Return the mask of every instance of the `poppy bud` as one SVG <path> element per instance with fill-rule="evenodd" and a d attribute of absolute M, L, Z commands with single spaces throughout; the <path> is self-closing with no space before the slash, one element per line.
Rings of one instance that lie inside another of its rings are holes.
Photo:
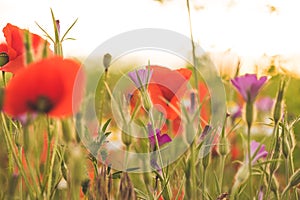
<path fill-rule="evenodd" d="M 129 147 L 131 145 L 132 139 L 130 135 L 129 136 L 130 131 L 128 126 L 129 125 L 125 124 L 122 129 L 121 139 L 122 139 L 123 144 L 127 147 Z"/>
<path fill-rule="evenodd" d="M 220 142 L 218 146 L 218 151 L 221 156 L 226 156 L 229 152 L 229 146 L 228 141 L 226 137 L 222 137 L 220 140 Z"/>
<path fill-rule="evenodd" d="M 141 93 L 145 93 L 143 94 L 142 95 L 143 105 L 144 109 L 148 112 L 150 111 L 152 107 L 152 103 L 150 99 L 149 94 L 148 95 L 146 91 L 145 91 Z"/>
<path fill-rule="evenodd" d="M 275 143 L 275 145 L 273 153 L 272 158 L 276 160 L 273 162 L 271 162 L 270 167 L 270 172 L 273 173 L 276 171 L 279 166 L 279 162 L 278 159 L 280 158 L 281 152 L 280 145 L 281 147 L 281 140 L 280 142 L 281 138 L 279 137 L 277 137 Z"/>
<path fill-rule="evenodd" d="M 202 161 L 202 165 L 205 170 L 208 166 L 210 162 L 210 153 L 207 154 L 207 155 L 203 157 Z"/>
<path fill-rule="evenodd" d="M 286 83 L 285 81 L 281 81 L 280 83 L 279 90 L 277 94 L 277 97 L 275 105 L 274 110 L 273 116 L 275 124 L 278 123 L 282 116 L 282 107 L 283 99 Z"/>
<path fill-rule="evenodd" d="M 9 57 L 7 53 L 3 52 L 1 52 L 0 55 L 0 67 L 1 67 L 8 63 L 9 61 Z"/>
<path fill-rule="evenodd" d="M 287 138 L 283 138 L 282 141 L 282 152 L 285 158 L 287 159 L 290 153 L 290 146 L 288 140 L 287 142 Z"/>
<path fill-rule="evenodd" d="M 63 120 L 61 121 L 62 125 L 63 138 L 66 143 L 68 143 L 74 139 L 73 136 L 72 132 L 71 127 L 68 120 Z"/>
<path fill-rule="evenodd" d="M 104 55 L 103 62 L 104 67 L 106 71 L 107 71 L 110 65 L 112 56 L 108 53 Z"/>

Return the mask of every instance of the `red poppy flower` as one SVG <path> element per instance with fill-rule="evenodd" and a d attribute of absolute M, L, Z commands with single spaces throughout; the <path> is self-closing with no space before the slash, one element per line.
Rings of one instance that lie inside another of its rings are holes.
<path fill-rule="evenodd" d="M 9 61 L 4 66 L 0 68 L 0 70 L 7 72 L 11 72 L 15 74 L 16 72 L 24 67 L 25 63 L 25 56 L 24 35 L 27 30 L 18 28 L 18 27 L 9 23 L 3 28 L 3 32 L 6 40 L 6 43 L 4 43 L 0 44 L 0 53 L 6 53 L 8 56 Z M 42 58 L 43 50 L 46 40 L 35 34 L 31 33 L 28 34 L 30 34 L 32 49 L 32 55 L 33 53 L 35 59 L 38 59 Z M 48 52 L 50 52 L 49 45 L 50 44 L 46 43 L 48 46 Z"/>
<path fill-rule="evenodd" d="M 78 108 L 83 90 L 83 74 L 80 68 L 80 64 L 72 60 L 59 57 L 54 57 L 46 59 L 30 64 L 29 66 L 19 71 L 11 80 L 7 86 L 5 92 L 3 108 L 4 112 L 14 117 L 19 117 L 27 113 L 45 113 L 53 117 L 61 117 L 71 115 L 74 109 Z M 78 81 L 75 83 L 76 77 Z M 76 90 L 72 90 L 76 87 Z"/>
<path fill-rule="evenodd" d="M 153 69 L 153 73 L 150 82 L 148 86 L 148 90 L 150 94 L 151 99 L 154 106 L 157 109 L 165 115 L 166 119 L 172 120 L 176 119 L 179 115 L 180 111 L 180 106 L 179 101 L 183 96 L 187 89 L 187 83 L 192 73 L 190 70 L 182 68 L 183 69 L 172 70 L 163 67 L 157 66 L 150 66 L 151 69 Z"/>

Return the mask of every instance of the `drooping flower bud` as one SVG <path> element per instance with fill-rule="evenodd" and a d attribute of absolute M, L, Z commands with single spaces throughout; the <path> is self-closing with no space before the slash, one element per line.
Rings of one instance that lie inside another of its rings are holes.
<path fill-rule="evenodd" d="M 107 71 L 111 63 L 112 56 L 108 53 L 104 55 L 103 59 L 103 63 L 105 70 L 106 71 Z"/>

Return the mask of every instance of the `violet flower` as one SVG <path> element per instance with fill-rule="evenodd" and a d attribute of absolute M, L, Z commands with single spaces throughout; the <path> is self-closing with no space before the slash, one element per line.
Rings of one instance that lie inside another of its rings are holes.
<path fill-rule="evenodd" d="M 158 129 L 155 130 L 159 146 L 165 145 L 164 144 L 172 141 L 172 140 L 169 136 L 168 134 L 164 134 L 162 135 L 160 130 Z M 150 143 L 151 149 L 154 150 L 156 145 L 155 134 L 154 136 L 152 125 L 150 124 L 148 124 L 148 136 Z"/>
<path fill-rule="evenodd" d="M 237 77 L 231 80 L 232 83 L 236 88 L 242 96 L 246 102 L 250 102 L 250 103 L 254 102 L 255 99 L 260 89 L 267 80 L 267 76 L 263 76 L 259 79 L 257 79 L 257 75 L 255 74 L 245 74 L 247 75 Z"/>
<path fill-rule="evenodd" d="M 268 153 L 265 149 L 265 145 L 263 144 L 261 145 L 260 143 L 253 140 L 252 142 L 251 140 L 251 146 L 250 144 L 251 151 L 250 151 L 252 159 L 252 165 L 254 165 L 258 159 L 259 160 L 261 158 L 267 158 L 265 157 L 269 154 Z M 248 157 L 246 157 L 246 161 L 248 164 Z M 255 157 L 253 157 L 255 153 L 256 153 Z M 257 148 L 261 147 L 260 148 L 260 149 Z"/>
<path fill-rule="evenodd" d="M 255 104 L 257 109 L 262 111 L 267 112 L 271 111 L 273 107 L 274 101 L 272 98 L 268 97 L 264 97 L 262 98 L 257 100 Z"/>
<path fill-rule="evenodd" d="M 129 72 L 128 75 L 132 81 L 133 81 L 137 88 L 141 88 L 147 85 L 149 82 L 152 76 L 153 72 L 153 70 L 147 69 L 140 69 L 138 70 Z"/>

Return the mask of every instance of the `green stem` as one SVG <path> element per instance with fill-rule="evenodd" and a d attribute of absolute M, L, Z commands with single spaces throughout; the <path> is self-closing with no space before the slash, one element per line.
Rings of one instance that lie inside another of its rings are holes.
<path fill-rule="evenodd" d="M 249 193 L 251 199 L 252 197 L 252 193 L 253 195 L 252 190 L 252 164 L 251 149 L 251 125 L 248 125 L 247 141 L 248 145 L 247 143 L 248 149 L 248 156 L 249 162 L 248 160 L 249 176 Z"/>
<path fill-rule="evenodd" d="M 6 87 L 6 80 L 5 73 L 6 72 L 2 71 L 2 75 L 3 83 L 4 87 Z"/>
<path fill-rule="evenodd" d="M 192 199 L 195 199 L 197 197 L 196 180 L 196 171 L 195 162 L 196 160 L 195 155 L 196 157 L 195 152 L 195 142 L 193 141 L 191 145 L 191 166 L 190 164 L 191 170 L 190 168 L 191 172 L 191 176 L 192 180 L 191 179 L 192 183 L 191 182 L 192 189 Z"/>
<path fill-rule="evenodd" d="M 288 157 L 288 162 L 289 166 L 290 174 L 294 174 L 295 170 L 294 167 L 293 156 L 291 153 Z M 295 199 L 298 199 L 298 193 L 296 188 L 291 189 L 293 190 Z"/>
<path fill-rule="evenodd" d="M 101 127 L 103 115 L 104 102 L 105 102 L 106 95 L 105 88 L 105 84 L 107 81 L 108 73 L 108 69 L 105 69 L 103 80 L 102 81 L 102 77 L 99 81 L 103 84 L 100 85 L 101 89 L 100 87 L 100 92 L 99 94 L 101 99 L 100 101 L 100 105 L 98 110 L 99 114 L 98 112 L 99 117 L 98 122 L 99 120 L 99 127 Z"/>
<path fill-rule="evenodd" d="M 52 156 L 50 162 L 50 166 L 47 184 L 47 199 L 50 199 L 51 195 L 52 181 L 52 176 L 54 163 L 56 155 L 56 151 L 58 142 L 58 137 L 56 129 L 55 129 L 53 133 L 53 136 L 55 139 L 52 152 Z M 50 144 L 50 141 L 49 142 Z"/>
<path fill-rule="evenodd" d="M 206 168 L 203 168 L 202 184 L 202 200 L 203 200 L 207 199 L 205 197 L 206 188 L 205 190 L 206 182 Z"/>
<path fill-rule="evenodd" d="M 286 158 L 285 161 L 285 170 L 286 182 L 288 185 L 289 181 L 289 176 L 290 178 L 289 171 L 289 165 L 288 158 Z M 289 194 L 288 192 L 287 195 L 287 199 L 290 199 Z"/>
<path fill-rule="evenodd" d="M 221 191 L 219 192 L 222 192 L 223 183 L 224 175 L 225 165 L 226 155 L 222 155 L 221 158 L 221 163 L 220 176 L 219 174 L 220 178 L 220 182 L 219 185 L 220 183 L 219 187 Z"/>
<path fill-rule="evenodd" d="M 51 126 L 50 118 L 48 116 L 47 119 L 47 141 L 48 139 L 47 144 L 47 151 L 46 162 L 44 170 L 45 172 L 43 182 L 43 187 L 41 193 L 42 195 L 46 189 L 47 186 L 46 185 L 48 181 L 50 169 L 50 165 L 51 149 L 51 142 L 52 138 L 50 126 Z"/>
<path fill-rule="evenodd" d="M 166 175 L 163 168 L 163 160 L 162 158 L 160 149 L 158 140 L 155 130 L 154 124 L 154 120 L 151 108 L 148 113 L 151 125 L 153 130 L 152 130 L 154 134 L 155 141 L 158 154 L 160 164 L 159 166 L 161 167 L 162 173 L 163 177 L 162 175 L 164 182 L 166 179 Z M 169 181 L 167 184 L 167 189 L 166 189 L 168 197 L 170 198 L 170 190 Z"/>
<path fill-rule="evenodd" d="M 190 1 L 188 0 L 186 2 L 188 13 L 189 24 L 190 32 L 191 42 L 192 48 L 193 64 L 195 66 L 193 66 L 195 86 L 196 90 L 198 88 L 197 86 L 198 82 L 197 69 L 198 64 L 196 56 L 196 52 L 195 45 L 193 37 L 192 24 L 191 18 L 190 5 Z M 199 95 L 197 95 L 198 104 L 200 102 Z"/>
<path fill-rule="evenodd" d="M 271 144 L 269 152 L 270 152 L 267 157 L 268 157 L 267 160 L 272 160 L 273 156 L 273 148 L 275 145 L 277 135 L 277 131 L 279 124 L 280 123 L 276 123 L 274 127 L 272 135 L 274 136 Z M 267 191 L 266 189 L 266 194 L 264 199 L 268 199 L 268 197 L 270 193 L 270 188 L 273 174 L 271 171 L 268 178 Z M 264 171 L 266 171 L 267 164 L 266 166 L 265 164 L 265 168 Z"/>
<path fill-rule="evenodd" d="M 15 151 L 14 152 L 15 147 L 13 144 L 11 136 L 6 123 L 5 117 L 3 113 L 1 113 L 2 121 L 3 121 L 4 131 L 4 135 L 6 142 L 8 145 L 9 149 L 11 149 L 12 154 L 18 168 L 22 177 L 23 177 L 25 183 L 28 189 L 29 194 L 32 200 L 33 198 L 34 200 L 35 192 L 32 187 L 31 183 L 29 181 L 28 177 L 27 177 L 24 169 L 20 158 Z M 20 156 L 22 156 L 22 152 L 21 151 Z"/>

